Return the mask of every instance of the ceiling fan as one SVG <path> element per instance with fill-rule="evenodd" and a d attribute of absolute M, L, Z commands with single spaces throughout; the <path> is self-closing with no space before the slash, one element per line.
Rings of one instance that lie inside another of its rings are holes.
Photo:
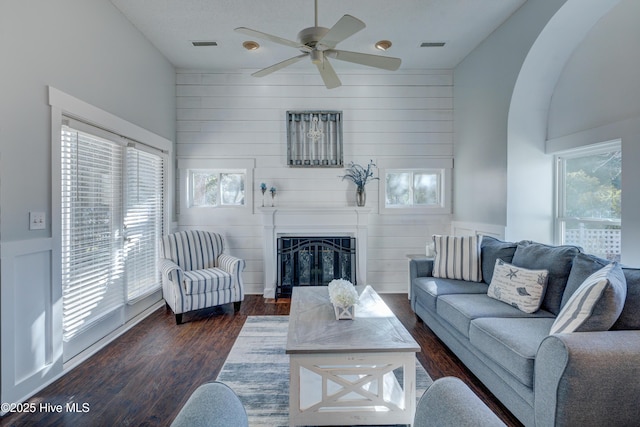
<path fill-rule="evenodd" d="M 337 44 L 366 27 L 365 23 L 350 15 L 344 15 L 331 29 L 318 26 L 318 2 L 315 0 L 315 26 L 300 30 L 297 42 L 244 27 L 235 28 L 237 32 L 299 49 L 303 53 L 253 73 L 252 76 L 263 77 L 301 60 L 306 57 L 310 57 L 312 63 L 316 65 L 326 87 L 330 89 L 341 86 L 341 81 L 327 58 L 331 58 L 377 68 L 394 71 L 398 69 L 402 59 L 335 49 Z"/>

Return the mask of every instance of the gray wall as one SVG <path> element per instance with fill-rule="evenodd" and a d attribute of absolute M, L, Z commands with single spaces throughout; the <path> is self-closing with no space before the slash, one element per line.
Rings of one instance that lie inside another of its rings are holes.
<path fill-rule="evenodd" d="M 548 139 L 554 139 L 628 119 L 640 117 L 640 50 L 636 47 L 640 39 L 640 27 L 637 22 L 640 15 L 640 2 L 633 0 L 623 0 L 595 25 L 572 54 L 557 82 L 549 108 L 548 127 Z"/>
<path fill-rule="evenodd" d="M 640 162 L 640 78 L 638 74 L 640 67 L 640 50 L 636 47 L 640 37 L 640 28 L 637 24 L 637 19 L 640 14 L 640 2 L 633 0 L 622 0 L 593 27 L 573 53 L 559 77 L 549 107 L 547 152 L 552 153 L 567 149 L 615 139 L 621 139 L 623 155 L 622 190 L 623 194 L 622 213 L 622 262 L 636 266 L 640 265 L 640 188 L 640 170 L 637 166 Z"/>
<path fill-rule="evenodd" d="M 617 138 L 623 138 L 623 225 L 626 237 L 623 242 L 624 261 L 631 263 L 639 254 L 634 242 L 639 236 L 637 190 L 631 185 L 639 178 L 634 166 L 638 158 L 638 84 L 634 72 L 638 67 L 638 53 L 634 46 L 639 31 L 633 27 L 633 18 L 638 16 L 638 3 L 631 0 L 556 0 L 540 2 L 528 2 L 454 69 L 454 103 L 455 157 L 454 220 L 505 226 L 505 237 L 511 240 L 530 239 L 554 243 L 554 175 L 553 152 Z"/>
<path fill-rule="evenodd" d="M 546 0 L 527 2 L 459 64 L 454 71 L 454 107 L 455 158 L 454 181 L 454 220 L 460 221 L 507 226 L 507 126 L 511 96 L 519 72 L 528 52 L 545 25 L 565 0 Z"/>
<path fill-rule="evenodd" d="M 40 0 L 36 1 L 2 1 L 0 13 L 0 48 L 1 56 L 0 79 L 1 91 L 0 118 L 1 146 L 0 158 L 2 187 L 0 191 L 1 214 L 0 235 L 3 241 L 49 236 L 51 232 L 50 222 L 51 190 L 51 134 L 50 115 L 47 97 L 47 86 L 52 86 L 95 106 L 107 111 L 170 140 L 175 140 L 175 75 L 172 65 L 106 0 Z M 30 210 L 47 211 L 47 229 L 43 231 L 28 231 L 28 214 Z"/>

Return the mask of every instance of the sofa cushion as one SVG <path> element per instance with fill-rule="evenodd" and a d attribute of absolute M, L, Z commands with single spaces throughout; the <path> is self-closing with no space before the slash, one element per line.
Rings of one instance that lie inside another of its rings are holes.
<path fill-rule="evenodd" d="M 618 319 L 612 327 L 611 330 L 640 330 L 640 269 L 623 267 L 622 270 L 625 276 L 627 287 L 627 293 L 623 309 Z M 588 254 L 580 253 L 575 257 L 562 301 L 563 308 L 571 296 L 584 281 L 587 277 L 609 264 L 611 261 Z"/>
<path fill-rule="evenodd" d="M 589 276 L 570 298 L 558 316 L 551 329 L 550 334 L 578 332 L 601 331 L 608 331 L 617 320 L 622 310 L 626 296 L 626 280 L 621 268 L 618 263 L 611 263 Z"/>
<path fill-rule="evenodd" d="M 482 274 L 480 260 L 480 250 L 481 236 L 450 236 L 434 235 L 433 237 L 436 256 L 434 260 L 433 273 L 433 277 L 463 280 L 478 282 L 482 281 Z"/>
<path fill-rule="evenodd" d="M 533 242 L 519 242 L 512 261 L 514 265 L 530 269 L 547 269 L 549 274 L 547 287 L 541 308 L 550 312 L 556 315 L 559 313 L 563 294 L 571 270 L 573 258 L 582 250 L 575 246 L 550 246 Z"/>
<path fill-rule="evenodd" d="M 476 348 L 510 373 L 524 385 L 528 387 L 533 387 L 535 357 L 539 345 L 548 334 L 551 326 L 554 322 L 554 318 L 533 318 L 481 318 L 473 320 L 470 325 L 469 336 L 470 341 Z"/>
<path fill-rule="evenodd" d="M 556 317 L 542 309 L 532 314 L 527 314 L 509 305 L 489 297 L 485 294 L 459 294 L 457 295 L 445 295 L 438 297 L 436 311 L 439 316 L 467 338 L 469 337 L 469 328 L 471 321 L 478 318 L 489 317 L 514 318 L 523 317 Z"/>
<path fill-rule="evenodd" d="M 486 284 L 452 279 L 447 279 L 428 277 L 418 277 L 413 280 L 413 284 L 412 291 L 423 306 L 435 313 L 437 297 L 450 294 L 486 294 L 488 287 Z"/>
<path fill-rule="evenodd" d="M 547 282 L 548 270 L 531 270 L 520 267 L 517 267 L 498 259 L 495 266 L 492 280 L 487 293 L 488 296 L 511 305 L 526 313 L 532 313 L 538 310 L 541 304 Z"/>
<path fill-rule="evenodd" d="M 481 256 L 482 276 L 485 283 L 490 284 L 491 282 L 496 260 L 501 259 L 510 264 L 517 247 L 517 243 L 511 242 L 505 242 L 489 236 L 482 236 L 481 247 Z"/>
<path fill-rule="evenodd" d="M 191 295 L 208 293 L 223 290 L 230 289 L 232 284 L 232 277 L 229 273 L 217 268 L 206 269 L 187 271 L 183 272 L 184 280 L 183 278 L 185 294 Z"/>

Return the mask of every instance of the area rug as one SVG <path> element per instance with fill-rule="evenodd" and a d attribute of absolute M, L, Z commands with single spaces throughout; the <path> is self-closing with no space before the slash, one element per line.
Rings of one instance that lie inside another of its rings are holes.
<path fill-rule="evenodd" d="M 250 427 L 263 426 L 267 427 L 288 426 L 289 357 L 285 354 L 286 339 L 288 327 L 288 316 L 249 316 L 238 337 L 217 379 L 227 384 L 238 394 L 248 414 Z M 418 399 L 433 381 L 416 358 L 416 395 Z"/>

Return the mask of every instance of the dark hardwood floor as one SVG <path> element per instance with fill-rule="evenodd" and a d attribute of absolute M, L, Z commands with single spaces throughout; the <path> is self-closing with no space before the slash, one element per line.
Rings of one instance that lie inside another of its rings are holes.
<path fill-rule="evenodd" d="M 199 385 L 216 378 L 247 317 L 251 315 L 289 315 L 289 300 L 265 300 L 262 296 L 248 295 L 243 303 L 240 312 L 234 315 L 232 306 L 184 315 L 185 324 L 177 326 L 173 314 L 164 309 L 158 310 L 85 362 L 27 401 L 36 405 L 35 413 L 10 414 L 0 419 L 1 426 L 160 426 L 169 425 L 189 396 Z M 405 294 L 383 294 L 383 299 L 421 346 L 422 350 L 417 357 L 433 379 L 448 376 L 460 377 L 509 426 L 521 425 L 473 375 L 458 360 L 423 323 L 417 321 Z M 51 412 L 51 407 L 76 403 L 81 412 Z M 49 411 L 40 411 L 40 405 L 48 405 Z"/>

